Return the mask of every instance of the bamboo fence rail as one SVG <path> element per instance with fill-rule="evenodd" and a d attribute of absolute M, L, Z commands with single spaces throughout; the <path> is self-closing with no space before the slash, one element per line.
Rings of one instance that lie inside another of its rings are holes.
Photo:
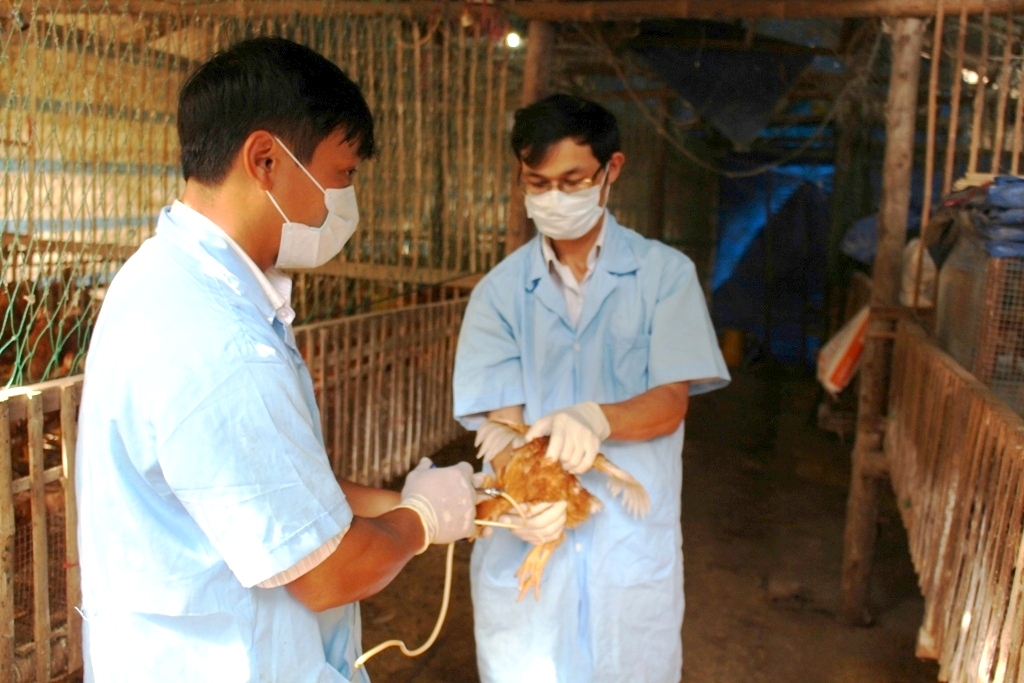
<path fill-rule="evenodd" d="M 934 343 L 920 327 L 908 321 L 900 321 L 896 333 L 888 426 L 884 445 L 892 483 L 909 541 L 910 551 L 926 606 L 918 644 L 918 655 L 939 659 L 941 680 L 956 683 L 1024 682 L 1024 541 L 1024 421 Z"/>
<path fill-rule="evenodd" d="M 81 601 L 77 547 L 74 478 L 75 445 L 82 376 L 76 376 L 0 392 L 0 683 L 49 683 L 82 669 L 81 620 L 75 608 Z M 456 342 L 467 298 L 461 298 L 296 327 L 296 339 L 313 376 L 326 448 L 336 475 L 362 483 L 380 485 L 407 472 L 422 456 L 431 454 L 457 437 L 461 429 L 452 417 L 451 380 Z"/>
<path fill-rule="evenodd" d="M 467 299 L 463 298 L 383 312 L 365 314 L 302 326 L 295 329 L 296 341 L 312 373 L 328 453 L 336 474 L 360 483 L 378 486 L 408 471 L 422 456 L 430 454 L 457 437 L 461 429 L 453 419 L 451 385 L 456 341 Z"/>

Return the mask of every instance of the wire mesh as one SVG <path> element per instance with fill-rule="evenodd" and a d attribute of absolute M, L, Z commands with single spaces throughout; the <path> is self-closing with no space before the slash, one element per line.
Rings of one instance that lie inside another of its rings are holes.
<path fill-rule="evenodd" d="M 989 255 L 979 241 L 963 237 L 951 252 L 939 275 L 938 306 L 936 313 L 936 339 L 941 347 L 1019 414 L 1024 414 L 1024 258 L 995 258 Z"/>
<path fill-rule="evenodd" d="M 401 14 L 386 3 L 287 2 L 279 1 L 146 4 L 36 0 L 0 9 L 0 149 L 4 170 L 0 187 L 0 386 L 25 384 L 79 372 L 105 286 L 128 257 L 153 233 L 157 214 L 181 189 L 175 119 L 177 89 L 191 70 L 218 49 L 255 35 L 278 35 L 304 43 L 338 63 L 359 84 L 374 113 L 380 145 L 379 156 L 359 169 L 360 229 L 339 259 L 316 271 L 296 274 L 294 307 L 302 323 L 374 308 L 381 300 L 398 301 L 421 288 L 486 270 L 502 258 L 511 161 L 505 145 L 507 110 L 516 103 L 521 79 L 520 54 L 504 45 L 505 19 L 485 5 L 453 14 L 440 5 L 420 16 Z"/>

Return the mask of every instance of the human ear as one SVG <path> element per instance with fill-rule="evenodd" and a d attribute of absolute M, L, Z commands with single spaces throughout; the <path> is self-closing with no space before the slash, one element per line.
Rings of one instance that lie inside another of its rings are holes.
<path fill-rule="evenodd" d="M 250 134 L 244 142 L 240 153 L 242 164 L 248 176 L 252 178 L 259 186 L 262 191 L 273 189 L 274 172 L 279 164 L 277 147 L 273 135 L 266 131 L 258 130 Z"/>
<path fill-rule="evenodd" d="M 615 182 L 621 171 L 626 159 L 624 153 L 619 151 L 612 154 L 608 162 L 608 183 L 609 185 Z"/>

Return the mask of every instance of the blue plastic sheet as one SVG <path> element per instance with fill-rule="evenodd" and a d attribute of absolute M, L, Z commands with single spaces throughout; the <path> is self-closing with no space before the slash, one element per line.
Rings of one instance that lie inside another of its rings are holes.
<path fill-rule="evenodd" d="M 1013 176 L 997 176 L 983 197 L 973 200 L 969 209 L 976 238 L 980 241 L 987 254 L 995 258 L 1017 258 L 1024 257 L 1024 179 Z"/>
<path fill-rule="evenodd" d="M 989 207 L 1008 209 L 1024 209 L 1024 178 L 1019 178 L 1015 176 L 998 176 L 989 188 L 986 202 Z"/>

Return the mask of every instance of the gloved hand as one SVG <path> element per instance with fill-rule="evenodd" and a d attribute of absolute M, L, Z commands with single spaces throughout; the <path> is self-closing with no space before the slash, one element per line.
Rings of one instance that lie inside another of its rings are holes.
<path fill-rule="evenodd" d="M 424 552 L 431 543 L 448 543 L 469 537 L 475 530 L 475 493 L 472 481 L 472 466 L 464 461 L 450 467 L 434 468 L 430 458 L 423 458 L 407 476 L 401 494 L 401 501 L 396 508 L 409 508 L 420 516 L 425 532 L 425 544 L 416 554 Z"/>
<path fill-rule="evenodd" d="M 497 521 L 515 526 L 511 532 L 522 540 L 532 544 L 537 545 L 558 539 L 562 533 L 566 522 L 567 514 L 567 502 L 563 501 L 551 502 L 526 503 L 520 505 L 527 517 L 523 518 L 514 510 L 499 517 Z"/>
<path fill-rule="evenodd" d="M 561 461 L 565 470 L 576 475 L 583 474 L 591 468 L 599 451 L 601 442 L 610 435 L 610 426 L 601 408 L 595 402 L 586 402 L 551 412 L 534 423 L 525 435 L 527 443 L 540 436 L 551 435 L 546 456 Z"/>
<path fill-rule="evenodd" d="M 514 449 L 526 444 L 525 436 L 505 425 L 487 420 L 477 429 L 474 445 L 479 448 L 476 458 L 483 458 L 484 462 L 489 462 L 511 444 Z"/>

